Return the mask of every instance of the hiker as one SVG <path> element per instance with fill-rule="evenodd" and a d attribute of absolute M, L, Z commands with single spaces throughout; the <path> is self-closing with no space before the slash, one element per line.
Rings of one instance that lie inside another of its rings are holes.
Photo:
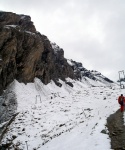
<path fill-rule="evenodd" d="M 121 110 L 122 113 L 124 110 L 125 98 L 122 93 L 120 97 L 119 95 L 118 102 L 121 106 L 120 110 Z"/>

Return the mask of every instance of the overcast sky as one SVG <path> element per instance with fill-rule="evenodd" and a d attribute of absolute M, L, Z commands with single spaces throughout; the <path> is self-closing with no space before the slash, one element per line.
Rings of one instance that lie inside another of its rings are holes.
<path fill-rule="evenodd" d="M 79 62 L 82 62 L 83 66 L 90 70 L 96 70 L 100 72 L 104 75 L 115 81 L 118 79 L 118 71 L 125 70 L 125 48 L 124 50 L 125 44 L 125 0 L 0 0 L 0 10 L 13 12 L 19 14 L 30 15 L 35 26 L 37 30 L 48 37 L 50 41 L 57 43 L 60 47 L 64 49 L 65 58 L 72 59 Z"/>

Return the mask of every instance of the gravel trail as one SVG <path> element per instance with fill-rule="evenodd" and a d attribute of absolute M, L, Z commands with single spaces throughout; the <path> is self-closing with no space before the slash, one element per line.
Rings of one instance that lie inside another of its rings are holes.
<path fill-rule="evenodd" d="M 125 128 L 123 116 L 123 112 L 120 112 L 120 109 L 118 110 L 113 114 L 108 117 L 107 122 L 107 126 L 109 131 L 109 135 L 111 139 L 111 149 L 116 150 L 125 150 Z"/>

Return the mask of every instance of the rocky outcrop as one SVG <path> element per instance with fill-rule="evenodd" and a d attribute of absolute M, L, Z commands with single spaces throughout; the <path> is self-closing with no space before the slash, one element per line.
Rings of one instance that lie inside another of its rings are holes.
<path fill-rule="evenodd" d="M 31 22 L 31 18 L 30 16 L 22 15 L 18 15 L 14 13 L 8 12 L 0 12 L 0 27 L 7 26 L 11 26 L 16 27 L 17 25 L 17 28 L 20 27 L 20 30 L 25 31 L 36 32 L 35 25 L 34 27 L 32 20 Z"/>
<path fill-rule="evenodd" d="M 36 77 L 40 78 L 46 85 L 51 79 L 55 81 L 56 79 L 57 81 L 60 77 L 60 79 L 65 80 L 66 77 L 75 78 L 73 71 L 69 64 L 68 64 L 66 59 L 64 57 L 64 53 L 63 49 L 62 49 L 54 43 L 50 43 L 46 36 L 43 36 L 43 39 L 44 51 L 42 55 L 41 59 L 37 66 Z"/>
<path fill-rule="evenodd" d="M 18 15 L 14 13 L 8 12 L 0 12 L 0 91 L 1 91 L 10 83 L 15 79 L 16 79 L 20 82 L 24 82 L 25 83 L 29 82 L 33 82 L 35 76 L 41 79 L 45 84 L 49 83 L 52 78 L 52 80 L 56 80 L 59 78 L 63 80 L 65 80 L 66 77 L 75 78 L 73 71 L 69 64 L 68 64 L 66 59 L 64 57 L 64 51 L 57 46 L 51 43 L 47 37 L 43 35 L 36 31 L 35 27 L 29 16 L 22 15 Z"/>
<path fill-rule="evenodd" d="M 62 49 L 54 43 L 51 43 L 48 38 L 44 35 L 42 35 L 38 32 L 36 31 L 35 27 L 32 22 L 30 16 L 22 15 L 18 15 L 14 13 L 8 12 L 0 12 L 0 94 L 4 88 L 5 89 L 14 79 L 16 79 L 20 82 L 28 83 L 29 82 L 33 82 L 34 78 L 37 77 L 44 83 L 46 84 L 50 82 L 50 80 L 54 80 L 57 85 L 61 86 L 61 85 L 58 81 L 59 78 L 63 80 L 65 80 L 65 78 L 69 77 L 73 79 L 80 79 L 83 77 L 87 77 L 93 80 L 99 80 L 99 78 L 111 83 L 113 82 L 107 78 L 103 76 L 99 73 L 95 71 L 90 71 L 83 67 L 82 64 L 74 61 L 70 61 L 65 59 L 64 57 L 64 53 L 63 49 Z"/>
<path fill-rule="evenodd" d="M 76 78 L 81 80 L 83 77 L 86 77 L 95 81 L 105 82 L 110 83 L 115 83 L 113 81 L 104 76 L 99 72 L 95 70 L 87 70 L 87 69 L 83 67 L 82 63 L 71 60 L 67 60 L 69 64 L 72 68 L 74 70 L 74 74 Z"/>
<path fill-rule="evenodd" d="M 0 54 L 2 58 L 2 68 L 1 75 L 2 87 L 4 88 L 15 79 L 17 79 L 17 80 L 25 83 L 30 82 L 32 81 L 35 75 L 35 69 L 38 61 L 44 50 L 42 41 L 40 37 L 37 33 L 31 33 L 27 31 L 20 31 L 20 27 L 18 28 L 12 27 L 14 26 L 10 26 L 8 27 L 4 26 L 0 28 Z"/>

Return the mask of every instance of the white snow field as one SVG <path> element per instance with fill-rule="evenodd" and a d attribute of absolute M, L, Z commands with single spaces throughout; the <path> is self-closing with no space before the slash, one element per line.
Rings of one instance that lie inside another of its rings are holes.
<path fill-rule="evenodd" d="M 74 87 L 71 87 L 64 82 L 60 80 L 59 81 L 62 85 L 62 87 L 57 87 L 53 81 L 47 85 L 44 85 L 39 79 L 35 78 L 34 83 L 29 83 L 26 85 L 15 80 L 10 86 L 10 89 L 16 94 L 18 105 L 17 112 L 19 112 L 14 122 L 9 126 L 7 134 L 6 133 L 1 143 L 5 143 L 10 140 L 14 137 L 13 143 L 21 149 L 24 150 L 69 150 L 110 150 L 110 140 L 106 126 L 107 117 L 119 109 L 117 99 L 120 94 L 125 94 L 125 91 L 119 89 L 118 85 L 114 84 L 110 84 L 94 81 L 90 80 L 92 79 L 83 78 L 81 82 L 80 81 L 72 80 L 68 78 L 67 80 L 73 83 Z M 107 134 L 102 133 L 101 130 L 105 130 Z"/>

